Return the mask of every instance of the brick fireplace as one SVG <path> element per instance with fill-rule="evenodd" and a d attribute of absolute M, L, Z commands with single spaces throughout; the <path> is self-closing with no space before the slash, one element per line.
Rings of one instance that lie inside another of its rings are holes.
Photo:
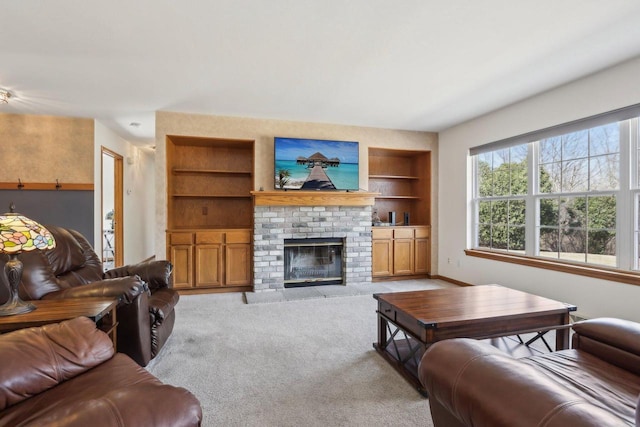
<path fill-rule="evenodd" d="M 260 291 L 285 289 L 285 262 L 284 258 L 285 240 L 294 239 L 339 239 L 343 240 L 342 259 L 344 285 L 364 284 L 371 283 L 372 261 L 371 230 L 371 207 L 373 203 L 372 193 L 321 193 L 295 192 L 254 192 L 254 252 L 253 256 L 254 278 L 254 291 Z"/>

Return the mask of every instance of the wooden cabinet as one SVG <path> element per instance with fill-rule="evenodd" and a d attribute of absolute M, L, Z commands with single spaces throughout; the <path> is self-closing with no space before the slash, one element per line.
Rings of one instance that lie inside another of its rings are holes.
<path fill-rule="evenodd" d="M 232 229 L 232 230 L 198 231 L 173 233 L 169 233 L 170 242 L 180 240 L 179 244 L 170 244 L 169 257 L 174 266 L 174 287 L 181 289 L 210 289 L 230 287 L 242 287 L 251 285 L 251 230 Z M 184 235 L 189 235 L 189 239 L 192 243 L 188 245 L 181 242 L 187 240 Z"/>
<path fill-rule="evenodd" d="M 173 265 L 173 284 L 175 288 L 188 288 L 193 287 L 193 238 L 192 233 L 169 233 L 167 240 L 169 247 L 169 259 Z"/>
<path fill-rule="evenodd" d="M 224 289 L 230 287 L 249 287 L 251 283 L 251 232 L 253 225 L 253 203 L 251 194 L 254 184 L 254 141 L 186 136 L 167 136 L 167 190 L 168 210 L 167 253 L 174 266 L 174 287 L 184 289 Z"/>
<path fill-rule="evenodd" d="M 414 270 L 415 274 L 430 274 L 430 264 L 431 260 L 430 253 L 430 227 L 417 227 L 415 230 L 414 250 L 415 254 L 415 261 Z"/>
<path fill-rule="evenodd" d="M 430 257 L 429 226 L 410 226 L 408 227 L 373 227 L 372 232 L 372 277 L 377 278 L 395 278 L 407 276 L 416 277 L 420 276 L 424 277 L 429 274 Z"/>
<path fill-rule="evenodd" d="M 393 229 L 385 227 L 381 228 L 374 228 L 372 231 L 372 277 L 385 277 L 393 275 Z"/>
<path fill-rule="evenodd" d="M 408 213 L 410 225 L 427 225 L 431 223 L 430 212 L 431 182 L 430 178 L 431 168 L 431 151 L 401 150 L 378 148 L 369 148 L 369 191 L 381 193 L 375 199 L 373 210 L 377 212 L 382 222 L 390 222 L 389 212 L 396 212 L 396 222 L 390 226 L 404 225 L 404 214 Z"/>

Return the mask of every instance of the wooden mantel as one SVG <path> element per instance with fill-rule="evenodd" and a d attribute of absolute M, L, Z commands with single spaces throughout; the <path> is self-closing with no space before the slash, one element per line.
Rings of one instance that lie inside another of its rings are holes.
<path fill-rule="evenodd" d="M 252 191 L 255 206 L 373 206 L 375 202 L 375 197 L 381 193 L 362 191 L 306 191 L 296 190 L 286 191 Z"/>

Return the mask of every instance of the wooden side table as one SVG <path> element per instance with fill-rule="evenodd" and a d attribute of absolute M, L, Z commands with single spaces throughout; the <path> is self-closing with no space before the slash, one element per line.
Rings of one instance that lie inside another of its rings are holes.
<path fill-rule="evenodd" d="M 36 306 L 36 310 L 28 313 L 9 316 L 0 317 L 0 334 L 16 330 L 59 322 L 81 316 L 87 317 L 93 320 L 101 330 L 108 334 L 117 352 L 117 324 L 116 309 L 118 300 L 111 298 L 73 298 L 71 299 L 49 300 L 41 300 L 29 301 Z"/>

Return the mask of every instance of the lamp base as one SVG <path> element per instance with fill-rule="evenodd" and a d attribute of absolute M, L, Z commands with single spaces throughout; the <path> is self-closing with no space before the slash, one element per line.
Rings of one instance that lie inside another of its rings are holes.
<path fill-rule="evenodd" d="M 36 306 L 31 303 L 27 302 L 18 299 L 16 300 L 11 300 L 6 303 L 0 307 L 0 316 L 7 316 L 27 313 L 35 310 Z"/>
<path fill-rule="evenodd" d="M 12 253 L 9 260 L 5 263 L 5 272 L 9 285 L 9 289 L 10 293 L 9 298 L 0 308 L 0 316 L 7 316 L 27 313 L 36 309 L 36 306 L 29 302 L 25 302 L 20 298 L 18 288 L 22 276 L 23 264 L 17 257 L 17 253 Z"/>

